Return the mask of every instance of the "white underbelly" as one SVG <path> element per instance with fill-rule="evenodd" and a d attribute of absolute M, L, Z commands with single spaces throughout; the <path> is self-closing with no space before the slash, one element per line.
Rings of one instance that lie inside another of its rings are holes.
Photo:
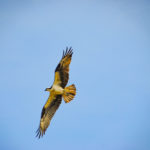
<path fill-rule="evenodd" d="M 54 85 L 52 86 L 52 90 L 53 90 L 58 94 L 63 94 L 64 89 L 60 86 L 58 85 Z"/>

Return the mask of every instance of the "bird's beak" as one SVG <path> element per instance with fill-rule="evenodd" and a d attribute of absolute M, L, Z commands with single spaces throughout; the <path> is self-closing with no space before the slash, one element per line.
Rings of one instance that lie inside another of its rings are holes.
<path fill-rule="evenodd" d="M 51 88 L 46 88 L 45 91 L 50 91 Z"/>

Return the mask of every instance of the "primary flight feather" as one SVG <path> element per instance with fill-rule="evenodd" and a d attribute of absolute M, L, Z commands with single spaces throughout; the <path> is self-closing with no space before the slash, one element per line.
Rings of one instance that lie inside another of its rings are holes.
<path fill-rule="evenodd" d="M 61 60 L 57 66 L 55 70 L 55 77 L 53 85 L 49 88 L 46 88 L 45 91 L 49 91 L 50 93 L 50 94 L 47 101 L 42 110 L 41 116 L 40 123 L 39 127 L 37 131 L 37 135 L 36 136 L 40 138 L 42 136 L 46 133 L 45 132 L 49 125 L 51 120 L 59 106 L 60 106 L 62 100 L 62 96 L 63 98 L 66 103 L 70 102 L 74 97 L 76 94 L 76 88 L 74 84 L 71 85 L 67 87 L 66 86 L 68 82 L 69 76 L 69 67 L 71 60 L 73 52 L 72 48 L 66 48 L 66 51 L 63 51 L 63 55 Z"/>

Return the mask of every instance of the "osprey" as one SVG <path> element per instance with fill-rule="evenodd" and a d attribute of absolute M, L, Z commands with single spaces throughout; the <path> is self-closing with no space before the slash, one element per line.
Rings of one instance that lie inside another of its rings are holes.
<path fill-rule="evenodd" d="M 71 61 L 72 55 L 73 53 L 72 48 L 66 48 L 66 51 L 63 51 L 63 55 L 61 60 L 57 66 L 55 70 L 55 78 L 53 84 L 50 88 L 46 88 L 45 91 L 49 91 L 50 93 L 50 94 L 47 101 L 42 110 L 41 116 L 40 123 L 39 127 L 37 131 L 37 135 L 36 136 L 40 138 L 44 134 L 50 123 L 50 122 L 56 111 L 60 105 L 63 97 L 65 103 L 69 103 L 74 97 L 76 94 L 76 88 L 74 84 L 70 85 L 71 86 L 66 87 L 69 77 L 69 66 Z"/>

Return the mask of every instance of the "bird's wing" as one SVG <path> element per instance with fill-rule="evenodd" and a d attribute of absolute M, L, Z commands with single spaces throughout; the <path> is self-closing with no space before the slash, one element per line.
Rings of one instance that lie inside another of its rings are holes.
<path fill-rule="evenodd" d="M 41 116 L 40 125 L 37 131 L 37 135 L 36 136 L 40 138 L 42 136 L 44 136 L 42 135 L 46 133 L 45 132 L 49 125 L 51 120 L 59 106 L 60 106 L 62 100 L 62 96 L 60 95 L 53 95 L 51 94 L 48 99 L 42 110 Z"/>
<path fill-rule="evenodd" d="M 70 64 L 73 52 L 72 48 L 66 48 L 66 51 L 63 51 L 63 55 L 61 60 L 57 66 L 55 72 L 55 79 L 53 84 L 55 84 L 61 86 L 63 88 L 66 86 L 69 78 L 69 64 Z"/>

